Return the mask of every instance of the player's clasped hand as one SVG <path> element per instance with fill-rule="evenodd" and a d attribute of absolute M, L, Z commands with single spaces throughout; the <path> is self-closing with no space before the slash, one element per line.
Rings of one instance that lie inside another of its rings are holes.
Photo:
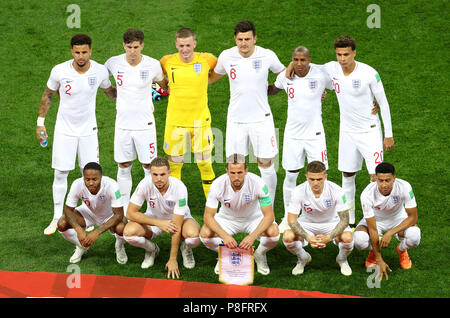
<path fill-rule="evenodd" d="M 173 220 L 163 220 L 165 221 L 161 221 L 161 225 L 159 226 L 164 232 L 172 234 L 176 233 L 178 231 L 178 227 L 177 226 Z"/>

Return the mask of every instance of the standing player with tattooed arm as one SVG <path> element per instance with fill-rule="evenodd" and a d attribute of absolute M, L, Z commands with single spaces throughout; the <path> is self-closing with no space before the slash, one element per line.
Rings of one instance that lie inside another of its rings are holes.
<path fill-rule="evenodd" d="M 87 162 L 99 162 L 99 149 L 95 108 L 98 87 L 102 88 L 106 95 L 115 101 L 116 95 L 116 89 L 110 83 L 107 69 L 102 65 L 90 59 L 92 53 L 90 36 L 83 34 L 77 34 L 71 38 L 72 53 L 73 59 L 57 65 L 52 69 L 47 85 L 41 99 L 38 115 L 36 134 L 39 143 L 45 139 L 40 135 L 43 130 L 46 139 L 48 135 L 44 123 L 45 117 L 49 109 L 54 94 L 58 92 L 60 100 L 54 131 L 52 154 L 52 166 L 54 170 L 53 193 L 54 210 L 53 219 L 48 227 L 44 231 L 44 235 L 51 235 L 56 231 L 58 219 L 62 216 L 63 212 L 64 199 L 67 191 L 67 179 L 69 172 L 75 168 L 75 160 L 78 154 L 78 163 L 81 170 Z"/>
<path fill-rule="evenodd" d="M 353 249 L 353 238 L 351 229 L 348 225 L 349 215 L 345 195 L 341 187 L 327 179 L 326 167 L 322 162 L 318 161 L 308 163 L 306 177 L 307 181 L 297 186 L 292 193 L 291 199 L 288 209 L 288 222 L 291 228 L 283 233 L 283 243 L 290 252 L 298 257 L 297 265 L 292 270 L 292 275 L 298 275 L 304 273 L 304 267 L 311 262 L 311 255 L 303 249 L 310 243 L 312 248 L 320 249 L 325 248 L 327 243 L 331 241 L 339 247 L 339 253 L 336 258 L 336 261 L 340 267 L 343 275 L 348 276 L 353 273 L 346 259 Z M 301 209 L 302 212 L 299 218 L 298 216 Z"/>

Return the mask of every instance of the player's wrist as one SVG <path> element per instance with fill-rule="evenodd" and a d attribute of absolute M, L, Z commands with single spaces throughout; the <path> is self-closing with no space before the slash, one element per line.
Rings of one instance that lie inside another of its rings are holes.
<path fill-rule="evenodd" d="M 43 127 L 45 126 L 44 121 L 45 123 L 45 117 L 38 117 L 37 120 L 37 126 Z"/>

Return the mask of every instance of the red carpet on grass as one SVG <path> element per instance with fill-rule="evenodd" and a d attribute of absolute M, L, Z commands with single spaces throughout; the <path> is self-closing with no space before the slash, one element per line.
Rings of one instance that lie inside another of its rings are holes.
<path fill-rule="evenodd" d="M 347 298 L 352 296 L 324 293 L 316 291 L 307 291 L 267 288 L 255 286 L 243 286 L 207 283 L 191 282 L 176 280 L 97 275 L 81 274 L 77 279 L 71 273 L 27 272 L 0 271 L 0 298 L 52 297 L 79 298 L 101 298 L 105 297 L 112 298 Z"/>

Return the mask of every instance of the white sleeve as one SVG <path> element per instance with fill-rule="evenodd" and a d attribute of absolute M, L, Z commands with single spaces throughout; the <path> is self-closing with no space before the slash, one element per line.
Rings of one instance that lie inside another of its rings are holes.
<path fill-rule="evenodd" d="M 272 56 L 271 58 L 272 62 L 269 69 L 274 73 L 277 74 L 281 72 L 285 69 L 285 67 L 280 61 L 277 56 L 274 52 L 270 50 Z"/>
<path fill-rule="evenodd" d="M 52 90 L 55 91 L 57 91 L 58 90 L 60 86 L 59 77 L 56 66 L 54 67 L 53 67 L 51 71 L 50 76 L 47 82 L 47 87 Z"/>
<path fill-rule="evenodd" d="M 389 104 L 385 94 L 384 88 L 380 76 L 375 70 L 370 81 L 370 88 L 378 103 L 380 107 L 380 111 L 384 127 L 385 137 L 393 137 L 390 110 Z"/>
<path fill-rule="evenodd" d="M 412 188 L 410 184 L 409 183 L 405 181 L 406 185 L 406 187 L 404 187 L 403 195 L 404 199 L 405 208 L 413 208 L 417 207 L 417 206 L 414 193 Z"/>
<path fill-rule="evenodd" d="M 291 198 L 289 202 L 288 209 L 288 213 L 299 215 L 301 210 L 301 202 L 302 198 L 300 194 L 300 190 L 299 192 L 297 187 L 292 192 Z"/>
<path fill-rule="evenodd" d="M 111 184 L 109 188 L 109 193 L 111 200 L 111 207 L 113 208 L 117 208 L 124 207 L 123 200 L 122 202 L 123 198 L 121 195 L 120 189 L 119 185 L 115 180 L 111 179 Z"/>
<path fill-rule="evenodd" d="M 112 85 L 109 78 L 109 73 L 107 68 L 103 65 L 101 65 L 102 71 L 102 80 L 100 86 L 101 88 L 105 89 L 111 87 Z"/>
<path fill-rule="evenodd" d="M 214 67 L 214 72 L 220 75 L 225 75 L 226 73 L 226 71 L 224 67 L 223 62 L 224 57 L 222 56 L 224 55 L 223 52 L 219 55 L 215 68 Z"/>
<path fill-rule="evenodd" d="M 113 76 L 112 69 L 112 65 L 110 64 L 112 64 L 111 60 L 112 62 L 112 57 L 110 58 L 106 61 L 104 65 L 108 71 L 109 76 Z"/>
<path fill-rule="evenodd" d="M 175 205 L 173 213 L 179 215 L 185 215 L 190 212 L 189 211 L 188 202 L 188 196 L 187 189 L 184 185 L 180 185 L 178 191 L 177 190 L 178 196 Z"/>
<path fill-rule="evenodd" d="M 371 218 L 375 216 L 372 202 L 363 194 L 361 196 L 361 205 L 363 213 L 364 218 Z"/>
<path fill-rule="evenodd" d="M 214 182 L 211 185 L 206 202 L 206 206 L 210 208 L 217 209 L 219 205 L 218 196 L 217 192 L 216 191 L 216 186 Z"/>
<path fill-rule="evenodd" d="M 278 74 L 278 75 L 274 84 L 274 86 L 278 88 L 278 89 L 282 89 L 284 90 L 286 86 L 287 79 L 285 75 L 285 74 L 282 73 Z"/>
<path fill-rule="evenodd" d="M 342 189 L 340 189 L 340 191 L 335 194 L 337 194 L 336 203 L 336 210 L 337 212 L 341 212 L 349 210 L 349 208 L 347 202 L 346 196 Z"/>
<path fill-rule="evenodd" d="M 66 199 L 66 205 L 73 208 L 77 207 L 78 203 L 80 190 L 80 186 L 79 179 L 76 179 L 72 184 L 69 192 Z"/>
<path fill-rule="evenodd" d="M 146 193 L 145 188 L 146 190 L 146 184 L 145 182 L 146 178 L 142 179 L 136 188 L 130 199 L 130 202 L 140 207 L 141 207 L 146 199 Z"/>
<path fill-rule="evenodd" d="M 153 78 L 153 82 L 158 82 L 163 80 L 164 78 L 164 77 L 160 62 L 156 60 L 154 61 L 155 73 L 155 77 Z"/>

